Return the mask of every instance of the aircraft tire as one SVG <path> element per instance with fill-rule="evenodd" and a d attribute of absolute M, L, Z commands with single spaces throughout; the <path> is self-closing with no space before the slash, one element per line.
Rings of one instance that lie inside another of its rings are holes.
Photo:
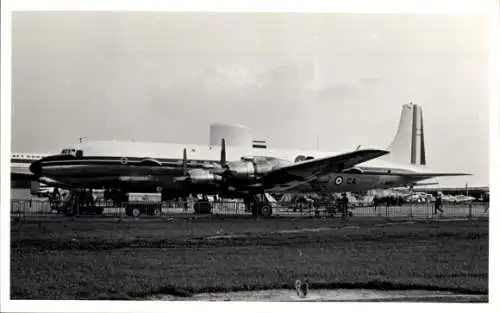
<path fill-rule="evenodd" d="M 260 215 L 264 216 L 265 217 L 269 217 L 271 216 L 273 212 L 272 213 L 272 208 L 269 204 L 266 204 L 262 205 L 259 211 Z"/>
<path fill-rule="evenodd" d="M 138 217 L 142 214 L 141 213 L 140 209 L 136 208 L 133 208 L 131 212 L 133 217 Z"/>

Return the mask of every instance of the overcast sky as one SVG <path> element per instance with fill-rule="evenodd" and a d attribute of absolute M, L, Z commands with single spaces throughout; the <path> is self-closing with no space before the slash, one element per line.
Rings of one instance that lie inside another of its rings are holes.
<path fill-rule="evenodd" d="M 441 171 L 462 171 L 474 173 L 474 177 L 439 180 L 451 185 L 488 185 L 488 78 L 489 28 L 487 16 L 457 15 L 419 15 L 243 13 L 93 12 L 17 12 L 13 15 L 12 58 L 12 150 L 18 152 L 55 152 L 85 136 L 95 139 L 112 139 L 182 142 L 208 144 L 210 122 L 239 123 L 253 128 L 256 139 L 266 139 L 269 146 L 316 149 L 318 140 L 321 151 L 341 151 L 359 145 L 386 147 L 394 137 L 402 104 L 412 101 L 423 108 L 428 165 Z"/>

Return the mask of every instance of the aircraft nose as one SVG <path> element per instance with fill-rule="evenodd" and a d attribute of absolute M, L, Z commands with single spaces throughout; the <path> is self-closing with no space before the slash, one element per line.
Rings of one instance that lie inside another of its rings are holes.
<path fill-rule="evenodd" d="M 41 176 L 42 170 L 41 162 L 42 161 L 38 160 L 30 164 L 29 170 L 36 176 Z"/>

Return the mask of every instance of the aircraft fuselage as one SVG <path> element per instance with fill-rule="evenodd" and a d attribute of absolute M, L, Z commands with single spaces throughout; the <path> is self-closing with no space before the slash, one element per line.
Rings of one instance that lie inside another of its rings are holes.
<path fill-rule="evenodd" d="M 154 164 L 149 161 L 145 163 L 139 160 L 129 159 L 125 162 L 123 158 L 85 157 L 63 160 L 51 160 L 39 162 L 41 181 L 46 179 L 65 184 L 78 188 L 113 188 L 131 191 L 163 191 L 173 194 L 200 193 L 211 194 L 220 193 L 221 189 L 211 181 L 186 185 L 176 182 L 175 178 L 183 175 L 181 159 L 162 160 L 162 165 Z M 375 172 L 381 174 L 332 173 L 320 176 L 315 180 L 295 185 L 291 188 L 281 185 L 268 187 L 260 191 L 273 192 L 300 193 L 323 192 L 353 192 L 381 188 L 388 188 L 406 185 L 420 180 L 427 179 L 427 177 L 412 178 L 394 175 L 398 171 L 407 173 L 409 170 L 403 167 L 382 162 L 375 165 L 373 160 L 360 165 L 357 170 Z M 187 169 L 201 169 L 220 168 L 220 162 L 213 160 L 205 161 L 192 161 L 187 165 Z M 233 184 L 237 191 L 249 190 L 249 187 L 256 179 L 245 179 Z M 383 175 L 388 172 L 392 172 L 392 175 Z"/>

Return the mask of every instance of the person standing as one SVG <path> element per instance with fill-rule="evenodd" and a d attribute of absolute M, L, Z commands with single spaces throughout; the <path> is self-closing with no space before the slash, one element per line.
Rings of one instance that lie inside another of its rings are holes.
<path fill-rule="evenodd" d="M 437 214 L 437 211 L 441 211 L 441 216 L 444 212 L 442 208 L 442 196 L 440 192 L 439 192 L 436 197 L 435 204 L 434 214 Z"/>
<path fill-rule="evenodd" d="M 342 193 L 341 204 L 341 208 L 342 218 L 345 219 L 347 215 L 348 205 L 349 200 L 348 199 L 346 193 Z"/>

